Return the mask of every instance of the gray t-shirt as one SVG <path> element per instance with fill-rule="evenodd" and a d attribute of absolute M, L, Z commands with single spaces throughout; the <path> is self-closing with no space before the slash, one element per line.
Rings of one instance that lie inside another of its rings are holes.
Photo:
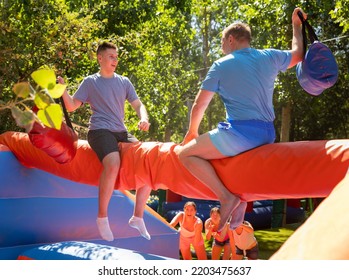
<path fill-rule="evenodd" d="M 84 103 L 89 103 L 92 110 L 92 114 L 89 123 L 89 130 L 103 129 L 107 129 L 114 132 L 118 132 L 127 131 L 127 130 L 124 124 L 124 117 L 125 101 L 132 102 L 138 98 L 134 87 L 128 78 L 114 73 L 114 77 L 110 78 L 104 78 L 98 72 L 85 78 L 74 95 L 73 97 Z"/>

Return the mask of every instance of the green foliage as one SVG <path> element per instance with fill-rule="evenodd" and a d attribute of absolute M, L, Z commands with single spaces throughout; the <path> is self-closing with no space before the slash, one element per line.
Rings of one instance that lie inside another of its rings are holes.
<path fill-rule="evenodd" d="M 128 33 L 133 30 L 140 30 L 140 24 L 147 21 L 151 20 L 155 16 L 155 12 L 157 8 L 157 0 L 131 0 L 133 1 L 121 0 L 117 1 L 113 0 L 105 0 L 103 1 L 90 1 L 96 3 L 100 2 L 98 10 L 94 14 L 94 18 L 102 22 L 105 29 L 97 32 L 100 37 L 107 37 L 104 35 L 115 35 L 119 37 L 127 36 Z"/>
<path fill-rule="evenodd" d="M 340 27 L 341 25 L 343 28 L 343 34 L 345 34 L 349 29 L 349 1 L 347 0 L 343 0 L 339 1 L 335 1 L 336 3 L 334 9 L 330 11 L 330 13 L 331 17 L 336 21 L 334 22 L 338 23 Z"/>
<path fill-rule="evenodd" d="M 32 128 L 35 121 L 37 121 L 48 127 L 50 127 L 60 130 L 63 117 L 63 113 L 60 105 L 55 103 L 53 98 L 58 98 L 62 96 L 66 88 L 66 85 L 56 84 L 56 77 L 53 70 L 45 68 L 34 71 L 31 76 L 37 86 L 34 89 L 29 82 L 21 82 L 14 85 L 13 90 L 16 96 L 15 100 L 1 106 L 0 109 L 10 109 L 13 117 L 15 120 L 17 125 L 29 132 Z M 27 104 L 33 101 L 33 102 L 38 112 L 34 112 Z"/>
<path fill-rule="evenodd" d="M 151 125 L 149 134 L 152 140 L 165 141 L 180 141 L 184 133 L 183 129 L 186 125 L 186 119 L 187 109 L 185 101 L 191 93 L 191 85 L 196 83 L 197 78 L 186 61 L 187 55 L 190 51 L 190 40 L 187 39 L 193 36 L 191 29 L 188 28 L 185 16 L 180 14 L 175 8 L 165 9 L 160 5 L 157 12 L 157 17 L 142 24 L 142 31 L 130 32 L 125 49 L 133 49 L 132 53 L 128 53 L 128 70 L 123 73 L 130 76 L 136 87 L 139 95 L 149 112 Z M 134 132 L 137 136 L 137 130 L 135 129 L 134 114 L 132 112 L 127 115 L 127 124 Z M 134 65 L 132 61 L 138 61 Z"/>
<path fill-rule="evenodd" d="M 347 117 L 349 108 L 348 40 L 345 36 L 348 30 L 349 7 L 347 0 L 329 1 L 288 1 L 282 0 L 238 1 L 222 0 L 218 1 L 196 0 L 136 0 L 132 1 L 92 0 L 14 0 L 0 2 L 0 105 L 4 106 L 14 100 L 24 99 L 32 93 L 28 81 L 31 74 L 42 65 L 46 65 L 58 75 L 63 76 L 72 94 L 84 77 L 98 70 L 95 54 L 97 44 L 100 39 L 110 39 L 118 44 L 120 61 L 117 72 L 129 77 L 136 87 L 136 91 L 147 108 L 150 116 L 151 128 L 148 134 L 138 132 L 136 115 L 129 105 L 126 109 L 126 125 L 141 140 L 171 141 L 180 142 L 185 134 L 188 123 L 188 113 L 201 82 L 213 61 L 222 56 L 220 48 L 221 33 L 224 27 L 237 20 L 245 21 L 252 26 L 253 46 L 259 48 L 269 47 L 287 49 L 291 47 L 292 34 L 291 13 L 298 4 L 308 13 L 310 22 L 315 28 L 320 40 L 344 37 L 326 42 L 336 56 L 340 71 L 338 83 L 318 97 L 313 97 L 304 92 L 297 82 L 294 69 L 280 75 L 276 83 L 274 99 L 277 131 L 281 128 L 281 108 L 286 104 L 292 104 L 290 140 L 341 138 L 348 137 L 349 130 Z M 226 116 L 221 102 L 216 96 L 210 105 L 200 128 L 201 133 L 211 129 Z M 90 114 L 90 107 L 84 106 L 71 114 L 72 121 L 81 126 L 80 136 L 84 137 Z M 18 111 L 0 110 L 0 132 L 19 129 L 12 116 L 18 115 Z M 47 97 L 41 91 L 36 97 L 39 104 Z M 22 122 L 32 122 L 28 113 Z M 18 84 L 16 89 L 17 97 L 13 90 L 13 84 Z M 20 111 L 26 111 L 25 107 L 20 104 Z M 46 117 L 46 123 L 51 124 L 51 119 Z"/>
<path fill-rule="evenodd" d="M 15 98 L 12 89 L 14 83 L 28 80 L 31 73 L 42 65 L 46 65 L 55 71 L 55 75 L 63 75 L 72 88 L 76 88 L 82 77 L 92 70 L 96 71 L 96 62 L 91 60 L 94 49 L 94 42 L 98 40 L 92 34 L 102 27 L 93 19 L 91 14 L 84 16 L 86 10 L 70 11 L 63 0 L 52 0 L 26 1 L 14 0 L 1 2 L 0 7 L 2 18 L 0 25 L 0 78 L 0 99 L 5 103 Z M 2 111 L 0 116 L 1 122 L 0 131 L 15 130 L 7 113 Z"/>

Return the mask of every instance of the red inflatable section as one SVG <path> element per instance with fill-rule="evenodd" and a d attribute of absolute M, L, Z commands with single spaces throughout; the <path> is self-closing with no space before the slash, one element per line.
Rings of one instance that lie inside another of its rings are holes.
<path fill-rule="evenodd" d="M 43 126 L 36 122 L 35 122 L 33 127 L 28 134 L 31 141 L 34 146 L 42 150 L 59 163 L 66 163 L 71 161 L 74 157 L 76 153 L 77 148 L 78 136 L 76 132 L 63 122 L 60 130 Z"/>
<path fill-rule="evenodd" d="M 349 165 L 349 140 L 321 140 L 317 141 L 308 141 L 268 144 L 233 157 L 211 161 L 219 176 L 230 191 L 239 195 L 246 201 L 251 201 L 267 199 L 281 199 L 312 197 L 327 197 L 334 188 L 346 175 Z M 115 189 L 124 190 L 134 190 L 146 184 L 154 189 L 169 189 L 176 193 L 190 198 L 207 199 L 216 199 L 215 195 L 204 185 L 192 176 L 181 164 L 177 155 L 180 145 L 173 143 L 150 142 L 120 143 L 122 162 Z M 29 167 L 34 167 L 73 181 L 97 186 L 102 166 L 86 141 L 79 140 L 76 155 L 71 162 L 61 165 L 45 153 L 32 145 L 27 134 L 16 132 L 7 132 L 0 135 L 0 144 L 6 145 L 16 156 L 21 163 Z"/>

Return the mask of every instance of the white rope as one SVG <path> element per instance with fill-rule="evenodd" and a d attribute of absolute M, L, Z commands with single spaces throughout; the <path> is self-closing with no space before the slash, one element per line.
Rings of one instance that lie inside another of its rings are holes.
<path fill-rule="evenodd" d="M 345 36 L 341 36 L 329 39 L 323 40 L 320 41 L 322 42 L 326 42 L 335 40 L 340 39 L 341 39 L 349 37 L 349 35 L 343 35 Z"/>

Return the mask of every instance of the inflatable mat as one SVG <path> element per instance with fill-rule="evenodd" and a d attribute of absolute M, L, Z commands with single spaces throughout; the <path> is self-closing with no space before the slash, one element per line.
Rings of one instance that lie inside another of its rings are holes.
<path fill-rule="evenodd" d="M 149 254 L 137 251 L 114 247 L 106 245 L 80 241 L 69 241 L 67 242 L 59 242 L 52 244 L 47 244 L 36 247 L 23 252 L 18 256 L 17 260 L 115 260 L 136 260 L 134 261 L 143 260 L 171 260 L 171 258 Z"/>
<path fill-rule="evenodd" d="M 269 144 L 254 149 L 234 157 L 210 161 L 227 188 L 232 192 L 240 196 L 243 200 L 250 201 L 269 199 L 281 199 L 312 197 L 327 197 L 333 189 L 346 175 L 349 164 L 349 140 L 326 140 L 293 142 Z M 200 199 L 217 199 L 213 192 L 190 174 L 178 159 L 177 153 L 181 146 L 175 143 L 149 142 L 139 142 L 137 143 L 120 143 L 120 149 L 122 158 L 120 171 L 114 189 L 123 190 L 133 190 L 145 185 L 151 186 L 154 190 L 161 189 L 168 189 L 183 196 Z M 16 132 L 7 132 L 0 135 L 0 143 L 8 147 L 22 164 L 28 167 L 34 167 L 73 181 L 97 186 L 102 166 L 86 141 L 79 140 L 76 156 L 70 163 L 60 164 L 43 152 L 32 145 L 26 133 Z"/>

